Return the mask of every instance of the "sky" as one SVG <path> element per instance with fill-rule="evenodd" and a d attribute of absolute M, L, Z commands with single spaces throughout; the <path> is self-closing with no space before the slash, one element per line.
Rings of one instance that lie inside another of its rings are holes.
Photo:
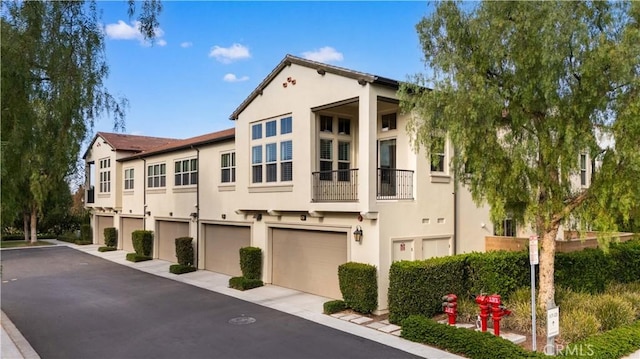
<path fill-rule="evenodd" d="M 426 71 L 415 26 L 431 9 L 426 1 L 374 2 L 307 1 L 303 2 L 275 1 L 271 2 L 173 1 L 164 0 L 154 43 L 144 42 L 135 22 L 127 16 L 127 2 L 99 2 L 105 33 L 106 58 L 111 72 L 105 83 L 111 94 L 128 99 L 129 105 L 123 133 L 160 137 L 187 138 L 232 127 L 235 123 L 228 118 L 235 109 L 279 63 L 288 54 L 399 80 L 406 80 L 410 75 Z M 114 132 L 113 119 L 104 116 L 95 123 L 94 131 Z"/>

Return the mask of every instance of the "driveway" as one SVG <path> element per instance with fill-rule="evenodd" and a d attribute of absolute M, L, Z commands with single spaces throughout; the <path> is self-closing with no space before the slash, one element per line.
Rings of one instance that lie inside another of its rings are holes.
<path fill-rule="evenodd" d="M 6 251 L 2 251 L 2 277 L 1 300 L 2 308 L 42 358 L 306 358 L 416 358 L 410 354 L 387 346 L 271 309 L 213 292 L 149 274 L 65 247 L 52 247 Z"/>

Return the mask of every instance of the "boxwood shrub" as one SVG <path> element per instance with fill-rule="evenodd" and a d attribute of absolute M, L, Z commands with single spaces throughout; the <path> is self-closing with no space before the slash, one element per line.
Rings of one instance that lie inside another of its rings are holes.
<path fill-rule="evenodd" d="M 229 287 L 243 291 L 263 286 L 265 284 L 259 279 L 248 279 L 244 277 L 232 277 L 229 281 Z"/>
<path fill-rule="evenodd" d="M 342 300 L 331 300 L 333 301 L 328 301 L 323 304 L 323 310 L 324 314 L 332 314 L 343 311 L 347 309 L 347 307 L 346 303 Z"/>
<path fill-rule="evenodd" d="M 251 280 L 261 280 L 262 262 L 262 250 L 257 247 L 244 247 L 239 249 L 240 263 L 240 267 L 244 278 Z"/>
<path fill-rule="evenodd" d="M 188 267 L 189 266 L 193 266 L 194 262 L 194 251 L 192 241 L 193 243 L 193 237 L 180 237 L 175 239 L 175 244 L 176 254 L 177 260 L 180 265 Z"/>
<path fill-rule="evenodd" d="M 138 256 L 150 256 L 152 251 L 153 245 L 153 232 L 146 230 L 136 230 L 132 232 L 132 238 L 133 246 L 135 251 Z"/>
<path fill-rule="evenodd" d="M 170 272 L 177 275 L 196 271 L 195 267 L 191 265 L 174 264 L 169 266 L 171 267 L 169 268 Z"/>
<path fill-rule="evenodd" d="M 134 262 L 138 262 L 145 261 L 153 259 L 149 256 L 138 255 L 137 253 L 127 253 L 126 256 L 126 260 L 129 261 Z"/>
<path fill-rule="evenodd" d="M 375 266 L 362 263 L 349 262 L 338 266 L 339 286 L 346 306 L 358 312 L 366 314 L 374 311 L 377 307 L 377 298 L 378 294 L 377 281 L 377 270 Z"/>
<path fill-rule="evenodd" d="M 610 244 L 609 253 L 612 264 L 610 274 L 613 280 L 622 283 L 627 283 L 637 281 L 640 279 L 640 239 L 636 239 L 625 242 Z"/>
<path fill-rule="evenodd" d="M 117 247 L 117 229 L 113 227 L 106 227 L 108 228 L 104 228 L 104 240 L 105 246 L 114 248 Z"/>
<path fill-rule="evenodd" d="M 98 250 L 99 252 L 103 252 L 116 251 L 117 249 L 118 248 L 107 246 L 101 246 L 103 247 L 99 247 Z"/>
<path fill-rule="evenodd" d="M 92 237 L 92 232 L 93 234 L 92 228 L 90 224 L 82 224 L 80 227 L 80 241 L 85 242 L 92 242 L 93 238 Z"/>
<path fill-rule="evenodd" d="M 636 351 L 640 348 L 640 321 L 637 321 L 630 325 L 614 329 L 585 339 L 571 344 L 559 351 L 558 355 L 570 358 L 580 358 L 615 359 L 624 357 Z"/>
<path fill-rule="evenodd" d="M 484 293 L 491 294 L 496 293 L 501 295 L 505 299 L 513 292 L 519 288 L 530 284 L 530 267 L 528 253 L 524 251 L 515 252 L 503 251 L 493 251 L 484 253 L 472 253 L 467 256 L 467 267 L 466 271 L 467 277 L 469 294 L 477 294 Z"/>
<path fill-rule="evenodd" d="M 602 250 L 597 249 L 588 248 L 580 251 L 561 253 L 556 253 L 555 260 L 555 272 L 554 276 L 556 285 L 568 288 L 577 291 L 587 292 L 593 294 L 603 292 L 607 284 L 611 279 L 611 264 L 610 259 Z M 624 265 L 622 262 L 615 265 Z"/>

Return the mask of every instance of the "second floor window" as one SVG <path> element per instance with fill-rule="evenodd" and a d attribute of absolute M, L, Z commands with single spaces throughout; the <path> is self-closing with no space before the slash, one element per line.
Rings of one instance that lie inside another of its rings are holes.
<path fill-rule="evenodd" d="M 162 163 L 163 164 L 152 164 L 147 167 L 147 188 L 158 188 L 166 186 L 166 164 Z"/>
<path fill-rule="evenodd" d="M 517 232 L 516 224 L 514 220 L 510 218 L 506 218 L 508 219 L 504 219 L 501 223 L 495 224 L 494 225 L 494 235 L 514 237 L 516 236 Z"/>
<path fill-rule="evenodd" d="M 135 169 L 131 168 L 129 169 L 125 169 L 124 172 L 124 189 L 127 190 L 133 190 L 134 188 L 134 170 Z"/>
<path fill-rule="evenodd" d="M 431 161 L 430 166 L 432 172 L 445 172 L 445 141 L 444 137 L 432 137 L 430 160 Z"/>
<path fill-rule="evenodd" d="M 110 193 L 110 158 L 109 158 L 99 160 L 99 193 Z"/>
<path fill-rule="evenodd" d="M 587 161 L 586 154 L 581 154 L 580 157 L 580 182 L 581 186 L 586 186 L 587 184 Z"/>
<path fill-rule="evenodd" d="M 231 183 L 235 182 L 235 173 L 236 175 L 235 168 L 236 164 L 235 163 L 235 151 L 230 153 L 223 153 L 221 156 L 221 183 Z"/>
<path fill-rule="evenodd" d="M 193 185 L 197 184 L 198 180 L 197 163 L 197 159 L 188 159 L 184 160 L 180 160 L 175 162 L 175 186 L 182 186 Z"/>

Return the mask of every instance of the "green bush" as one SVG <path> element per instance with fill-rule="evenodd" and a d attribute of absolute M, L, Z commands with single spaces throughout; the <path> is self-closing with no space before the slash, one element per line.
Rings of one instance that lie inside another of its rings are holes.
<path fill-rule="evenodd" d="M 194 262 L 194 251 L 192 241 L 193 243 L 193 238 L 189 237 L 180 237 L 175 239 L 176 257 L 179 264 L 183 266 L 189 267 L 193 266 Z"/>
<path fill-rule="evenodd" d="M 412 315 L 402 321 L 402 328 L 401 337 L 413 341 L 436 347 L 472 359 L 493 359 L 497 358 L 506 359 L 539 358 L 547 357 L 544 354 L 531 352 L 527 351 L 521 347 L 511 342 L 500 337 L 497 337 L 490 333 L 485 333 L 467 329 L 443 325 L 422 316 Z"/>
<path fill-rule="evenodd" d="M 98 248 L 98 251 L 101 252 L 116 251 L 117 249 L 118 248 L 107 246 L 103 246 Z"/>
<path fill-rule="evenodd" d="M 640 282 L 633 282 L 631 283 L 612 283 L 606 288 L 605 293 L 613 295 L 623 299 L 631 304 L 634 310 L 636 319 L 640 319 Z"/>
<path fill-rule="evenodd" d="M 560 333 L 562 339 L 567 342 L 570 343 L 583 339 L 598 333 L 601 326 L 600 322 L 594 314 L 585 309 L 579 308 L 575 308 L 570 310 L 560 310 Z"/>
<path fill-rule="evenodd" d="M 595 314 L 601 324 L 602 331 L 607 331 L 618 327 L 630 324 L 635 320 L 635 312 L 631 304 L 622 298 L 613 295 L 603 294 L 594 297 L 589 306 L 590 311 Z"/>
<path fill-rule="evenodd" d="M 81 233 L 80 237 L 80 241 L 85 242 L 92 242 L 93 240 L 93 234 L 92 236 L 93 231 L 91 225 L 89 224 L 82 224 L 80 227 L 80 233 Z"/>
<path fill-rule="evenodd" d="M 240 267 L 243 274 L 243 277 L 249 280 L 261 280 L 262 262 L 262 250 L 257 247 L 244 247 L 239 249 L 240 263 Z"/>
<path fill-rule="evenodd" d="M 328 301 L 323 304 L 323 310 L 324 314 L 332 314 L 343 311 L 347 309 L 347 307 L 346 303 L 342 300 L 331 300 L 333 301 Z"/>
<path fill-rule="evenodd" d="M 466 292 L 467 286 L 464 280 L 465 276 L 466 256 L 451 256 L 449 257 L 434 258 L 422 261 L 399 261 L 392 264 L 390 270 L 390 281 L 388 293 L 389 311 L 389 321 L 393 323 L 399 323 L 408 316 L 416 314 L 431 317 L 442 312 L 442 297 L 447 294 L 452 293 L 459 295 Z"/>
<path fill-rule="evenodd" d="M 229 287 L 235 289 L 243 291 L 263 286 L 264 284 L 262 280 L 256 279 L 248 279 L 244 277 L 232 277 L 229 281 Z"/>
<path fill-rule="evenodd" d="M 2 241 L 17 241 L 24 240 L 24 234 L 9 234 L 5 235 L 2 235 Z M 37 234 L 37 239 L 39 240 L 55 238 L 55 236 L 51 237 L 53 236 L 46 234 Z"/>
<path fill-rule="evenodd" d="M 137 253 L 127 253 L 126 256 L 126 260 L 129 261 L 134 262 L 138 262 L 145 261 L 153 259 L 149 256 L 138 255 Z"/>
<path fill-rule="evenodd" d="M 500 294 L 503 300 L 507 299 L 511 293 L 520 288 L 530 284 L 530 265 L 527 252 L 492 251 L 484 253 L 472 253 L 467 256 L 467 275 L 468 287 L 470 294 Z"/>
<path fill-rule="evenodd" d="M 196 268 L 190 265 L 174 264 L 169 266 L 171 267 L 169 268 L 170 272 L 177 275 L 196 271 Z"/>
<path fill-rule="evenodd" d="M 616 359 L 624 357 L 636 351 L 640 348 L 640 321 L 636 321 L 634 324 L 617 328 L 604 333 L 592 336 L 580 341 L 571 344 L 558 353 L 559 356 L 574 358 L 584 358 L 586 357 L 598 359 Z M 576 355 L 580 348 L 582 348 L 582 356 Z"/>
<path fill-rule="evenodd" d="M 117 247 L 117 229 L 113 227 L 106 227 L 108 228 L 104 228 L 104 240 L 105 246 L 114 248 Z"/>
<path fill-rule="evenodd" d="M 512 315 L 504 317 L 501 323 L 501 327 L 507 330 L 511 330 L 523 333 L 532 333 L 531 302 L 531 291 L 529 287 L 522 287 L 512 293 L 508 299 L 504 302 L 507 308 L 512 311 Z M 546 312 L 537 305 L 536 312 L 536 331 L 541 334 L 544 333 L 546 322 Z"/>
<path fill-rule="evenodd" d="M 377 307 L 377 298 L 378 294 L 377 285 L 377 270 L 375 266 L 362 263 L 349 262 L 338 266 L 339 287 L 346 305 L 356 311 L 364 314 L 373 312 Z"/>
<path fill-rule="evenodd" d="M 554 275 L 556 285 L 569 288 L 575 291 L 581 291 L 594 294 L 603 292 L 606 285 L 611 279 L 611 266 L 610 258 L 604 254 L 603 250 L 587 248 L 581 251 L 562 253 L 556 253 L 555 260 L 555 271 Z M 624 266 L 623 262 L 614 264 Z"/>
<path fill-rule="evenodd" d="M 615 264 L 611 266 L 611 278 L 617 282 L 626 283 L 632 282 L 640 280 L 640 240 L 636 239 L 621 243 L 612 243 L 609 249 L 609 254 L 611 258 L 611 262 Z"/>
<path fill-rule="evenodd" d="M 75 243 L 79 240 L 78 237 L 73 234 L 65 233 L 66 234 L 59 235 L 57 238 L 57 240 L 66 242 L 71 243 Z"/>
<path fill-rule="evenodd" d="M 153 232 L 145 230 L 136 230 L 132 232 L 132 240 L 134 249 L 136 253 L 140 256 L 151 256 L 153 245 Z"/>
<path fill-rule="evenodd" d="M 76 240 L 75 243 L 77 245 L 90 245 L 94 243 L 92 241 L 80 240 Z"/>

